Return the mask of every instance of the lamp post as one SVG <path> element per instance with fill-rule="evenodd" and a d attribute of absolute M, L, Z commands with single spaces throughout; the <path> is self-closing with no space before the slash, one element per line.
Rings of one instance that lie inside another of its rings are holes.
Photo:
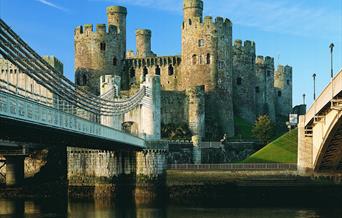
<path fill-rule="evenodd" d="M 316 76 L 317 76 L 314 72 L 313 76 L 313 80 L 314 90 L 314 100 L 316 100 Z"/>
<path fill-rule="evenodd" d="M 332 79 L 334 75 L 332 74 L 334 74 L 333 67 L 333 53 L 334 45 L 332 42 L 329 47 L 330 48 L 331 58 L 331 77 Z"/>

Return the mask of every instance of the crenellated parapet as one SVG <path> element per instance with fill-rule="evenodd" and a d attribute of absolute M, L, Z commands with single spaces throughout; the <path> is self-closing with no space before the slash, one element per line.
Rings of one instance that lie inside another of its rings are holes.
<path fill-rule="evenodd" d="M 108 30 L 106 24 L 97 24 L 95 30 L 92 24 L 84 24 L 86 25 L 76 27 L 74 33 L 75 38 L 80 37 L 102 37 L 106 35 L 115 36 L 119 33 L 118 32 L 117 27 L 113 25 L 109 25 L 108 28 Z"/>
<path fill-rule="evenodd" d="M 179 66 L 181 63 L 181 57 L 179 56 L 164 56 L 160 57 L 156 57 L 140 58 L 136 58 L 128 59 L 125 61 L 126 65 L 135 68 L 142 68 L 146 66 L 146 67 L 161 66 L 170 66 L 168 65 Z"/>

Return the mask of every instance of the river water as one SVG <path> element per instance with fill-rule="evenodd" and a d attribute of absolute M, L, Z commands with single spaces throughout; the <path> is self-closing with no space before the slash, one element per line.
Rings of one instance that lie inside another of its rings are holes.
<path fill-rule="evenodd" d="M 61 217 L 84 218 L 134 218 L 222 218 L 273 218 L 319 218 L 323 217 L 330 218 L 342 218 L 342 208 L 288 208 L 284 207 L 272 208 L 263 207 L 259 208 L 243 208 L 242 204 L 240 208 L 210 208 L 185 206 L 163 205 L 142 205 L 138 206 L 134 203 L 121 202 L 115 203 L 108 201 L 94 200 L 90 201 L 70 200 L 52 200 L 47 199 L 39 201 L 33 200 L 10 200 L 0 199 L 0 217 Z"/>

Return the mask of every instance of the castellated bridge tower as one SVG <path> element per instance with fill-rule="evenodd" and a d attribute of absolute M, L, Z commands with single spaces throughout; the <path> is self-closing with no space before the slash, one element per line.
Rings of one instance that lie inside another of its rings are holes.
<path fill-rule="evenodd" d="M 126 50 L 126 18 L 127 12 L 126 8 L 114 6 L 114 7 L 107 7 L 108 23 L 108 27 L 104 24 L 97 24 L 95 30 L 93 29 L 93 25 L 89 24 L 77 27 L 74 34 L 75 48 L 75 79 L 76 85 L 85 89 L 97 95 L 100 94 L 99 80 L 101 76 L 110 75 L 122 76 L 124 61 Z"/>
<path fill-rule="evenodd" d="M 275 104 L 274 87 L 274 59 L 268 56 L 264 58 L 263 56 L 258 56 L 256 59 L 256 83 L 255 87 L 256 99 L 256 116 L 264 115 L 268 115 L 273 122 L 276 122 Z"/>
<path fill-rule="evenodd" d="M 137 29 L 136 32 L 136 51 L 137 49 L 136 57 L 139 58 L 155 57 L 156 55 L 152 52 L 151 47 L 151 43 L 152 31 L 147 29 Z"/>
<path fill-rule="evenodd" d="M 256 118 L 255 114 L 255 82 L 256 78 L 255 69 L 255 64 L 256 50 L 255 43 L 251 41 L 246 41 L 242 44 L 242 40 L 236 40 L 234 43 L 233 66 L 234 71 L 233 72 L 234 102 L 234 111 L 239 117 L 243 118 L 252 123 L 254 123 Z"/>
<path fill-rule="evenodd" d="M 234 125 L 232 101 L 232 24 L 230 20 L 218 17 L 214 20 L 210 16 L 203 18 L 203 0 L 184 0 L 184 18 L 182 26 L 182 59 L 181 74 L 178 79 L 181 81 L 178 87 L 181 91 L 189 88 L 203 85 L 205 88 L 205 127 L 206 131 L 205 135 L 208 140 L 219 140 L 225 133 L 232 137 L 234 134 Z"/>
<path fill-rule="evenodd" d="M 282 116 L 287 116 L 291 113 L 292 107 L 292 67 L 291 67 L 287 65 L 285 66 L 279 65 L 277 70 L 275 73 L 274 85 L 275 89 L 276 101 L 276 107 L 277 115 Z"/>

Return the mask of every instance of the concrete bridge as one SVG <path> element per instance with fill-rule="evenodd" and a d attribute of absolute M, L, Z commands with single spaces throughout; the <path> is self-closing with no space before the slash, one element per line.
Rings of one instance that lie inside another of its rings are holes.
<path fill-rule="evenodd" d="M 298 134 L 298 167 L 299 173 L 303 175 L 320 174 L 335 174 L 342 173 L 342 71 L 336 75 L 315 101 L 305 116 L 299 117 Z"/>
<path fill-rule="evenodd" d="M 147 144 L 157 144 L 160 139 L 160 77 L 146 75 L 141 82 L 140 89 L 132 96 L 128 98 L 119 98 L 118 76 L 107 75 L 99 81 L 101 85 L 101 96 L 96 96 L 78 88 L 41 57 L 14 32 L 4 21 L 0 19 L 0 55 L 4 61 L 12 65 L 9 69 L 1 70 L 0 79 L 0 156 L 5 157 L 5 160 L 1 159 L 1 169 L 6 163 L 6 183 L 10 186 L 20 185 L 24 178 L 24 160 L 29 154 L 29 150 L 39 150 L 54 147 L 62 148 L 60 160 L 68 158 L 66 163 L 68 178 L 74 185 L 95 186 L 98 178 L 106 178 L 107 182 L 112 182 L 114 177 L 127 174 L 132 175 L 136 173 L 140 175 L 156 177 L 164 172 L 166 167 L 163 148 L 148 149 Z M 123 129 L 123 124 L 128 121 L 136 125 L 134 133 Z M 32 91 L 34 86 L 38 86 L 38 91 Z M 83 181 L 90 181 L 86 185 Z M 27 83 L 31 80 L 31 85 Z"/>

